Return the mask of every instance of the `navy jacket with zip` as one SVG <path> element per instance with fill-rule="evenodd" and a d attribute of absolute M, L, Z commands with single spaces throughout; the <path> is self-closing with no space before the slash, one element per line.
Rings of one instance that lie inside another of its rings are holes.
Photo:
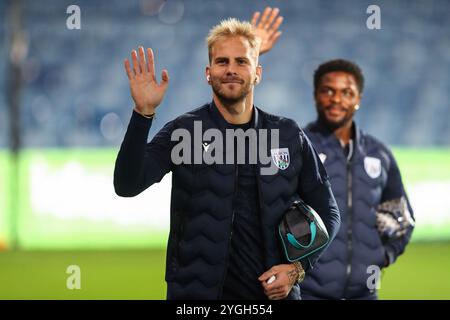
<path fill-rule="evenodd" d="M 171 157 L 171 150 L 179 141 L 171 141 L 172 132 L 176 129 L 186 129 L 194 140 L 194 121 L 201 121 L 203 131 L 214 128 L 220 130 L 225 138 L 225 130 L 229 125 L 212 102 L 183 115 L 168 123 L 147 143 L 148 135 L 152 120 L 133 112 L 127 131 L 116 161 L 114 176 L 114 187 L 118 195 L 128 197 L 135 196 L 153 184 L 160 181 L 167 172 L 172 171 L 172 186 L 170 215 L 170 230 L 167 251 L 166 269 L 167 299 L 220 299 L 226 274 L 234 211 L 233 205 L 236 194 L 237 164 L 174 164 Z M 273 266 L 287 262 L 282 253 L 277 232 L 278 224 L 283 214 L 293 202 L 301 197 L 317 211 L 322 218 L 332 240 L 338 230 L 340 221 L 338 209 L 331 190 L 325 170 L 312 146 L 302 131 L 293 120 L 268 114 L 254 106 L 251 126 L 256 129 L 279 129 L 279 148 L 287 148 L 289 152 L 289 167 L 271 175 L 261 175 L 258 163 L 257 178 L 259 196 L 262 233 L 261 245 L 264 249 L 265 266 L 269 269 Z M 315 262 L 321 253 L 321 251 L 302 262 L 308 270 Z M 287 299 L 300 299 L 299 286 L 295 284 Z M 270 158 L 270 133 L 266 151 Z M 226 145 L 224 154 L 234 147 Z M 153 207 L 149 202 L 149 215 Z"/>
<path fill-rule="evenodd" d="M 405 197 L 412 216 L 412 210 L 402 183 L 400 172 L 392 153 L 386 146 L 371 136 L 365 133 L 353 123 L 353 154 L 351 160 L 348 160 L 336 136 L 319 121 L 308 124 L 305 130 L 324 164 L 330 178 L 331 186 L 341 214 L 341 226 L 336 238 L 311 271 L 307 275 L 301 286 L 303 297 L 307 299 L 369 299 L 376 298 L 376 291 L 368 287 L 367 280 L 373 273 L 372 269 L 367 267 L 374 265 L 383 268 L 386 264 L 392 264 L 404 250 L 411 236 L 412 229 L 399 239 L 383 244 L 378 233 L 376 225 L 376 208 L 382 202 Z"/>

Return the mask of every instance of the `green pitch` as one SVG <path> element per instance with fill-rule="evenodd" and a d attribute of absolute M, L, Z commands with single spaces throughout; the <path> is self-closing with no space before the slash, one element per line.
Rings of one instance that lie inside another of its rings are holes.
<path fill-rule="evenodd" d="M 0 253 L 0 299 L 165 299 L 166 286 L 164 280 L 165 251 L 158 250 L 96 251 L 21 251 Z M 81 289 L 68 290 L 66 286 L 67 279 L 70 275 L 65 272 L 70 265 L 79 265 L 81 272 Z"/>
<path fill-rule="evenodd" d="M 0 299 L 164 299 L 166 288 L 164 280 L 165 250 L 129 250 L 127 251 L 28 251 L 4 252 L 0 253 Z M 384 271 L 381 286 L 380 299 L 450 299 L 450 243 L 438 244 L 432 244 L 414 243 L 409 246 L 406 253 L 398 260 L 396 264 Z M 70 290 L 66 288 L 66 281 L 69 276 L 66 271 L 69 265 L 78 265 L 81 270 L 81 290 Z"/>

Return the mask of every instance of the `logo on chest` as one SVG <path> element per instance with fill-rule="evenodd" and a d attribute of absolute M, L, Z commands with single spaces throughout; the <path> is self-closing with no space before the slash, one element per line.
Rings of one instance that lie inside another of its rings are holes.
<path fill-rule="evenodd" d="M 281 170 L 284 170 L 288 168 L 290 163 L 290 159 L 289 150 L 288 148 L 281 148 L 279 149 L 271 149 L 271 154 L 273 163 Z"/>
<path fill-rule="evenodd" d="M 323 153 L 319 153 L 319 157 L 322 163 L 324 164 L 327 157 L 327 155 Z"/>
<path fill-rule="evenodd" d="M 365 157 L 364 160 L 364 166 L 365 170 L 369 177 L 373 178 L 374 179 L 378 178 L 381 174 L 381 160 L 377 158 L 371 157 Z"/>

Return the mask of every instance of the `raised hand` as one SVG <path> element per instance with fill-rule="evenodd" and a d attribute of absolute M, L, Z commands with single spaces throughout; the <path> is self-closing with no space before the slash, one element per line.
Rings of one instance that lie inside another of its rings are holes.
<path fill-rule="evenodd" d="M 277 17 L 279 13 L 279 8 L 274 8 L 266 7 L 258 23 L 258 19 L 260 18 L 260 12 L 255 12 L 252 19 L 251 23 L 255 29 L 256 34 L 261 40 L 260 55 L 270 51 L 275 44 L 278 40 L 282 33 L 282 32 L 278 30 L 283 21 L 283 17 L 281 16 Z"/>
<path fill-rule="evenodd" d="M 138 52 L 135 50 L 132 51 L 131 56 L 133 65 L 132 69 L 128 59 L 125 59 L 124 64 L 127 75 L 129 80 L 131 95 L 135 103 L 135 110 L 141 114 L 146 115 L 150 115 L 154 114 L 156 107 L 161 103 L 168 85 L 169 79 L 167 70 L 162 70 L 162 80 L 160 84 L 157 83 L 155 75 L 154 58 L 153 52 L 151 48 L 147 49 L 148 60 L 146 61 L 144 49 L 142 46 L 138 48 Z"/>

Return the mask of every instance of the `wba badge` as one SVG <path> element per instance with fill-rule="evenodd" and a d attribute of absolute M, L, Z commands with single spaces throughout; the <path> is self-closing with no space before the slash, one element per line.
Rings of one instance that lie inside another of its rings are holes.
<path fill-rule="evenodd" d="M 280 170 L 284 170 L 287 169 L 290 163 L 289 149 L 287 148 L 281 148 L 279 149 L 271 149 L 271 153 L 272 159 L 274 163 Z"/>
<path fill-rule="evenodd" d="M 381 172 L 381 163 L 380 159 L 372 157 L 365 157 L 364 160 L 364 166 L 365 170 L 369 177 L 373 179 L 377 178 L 380 176 Z"/>

